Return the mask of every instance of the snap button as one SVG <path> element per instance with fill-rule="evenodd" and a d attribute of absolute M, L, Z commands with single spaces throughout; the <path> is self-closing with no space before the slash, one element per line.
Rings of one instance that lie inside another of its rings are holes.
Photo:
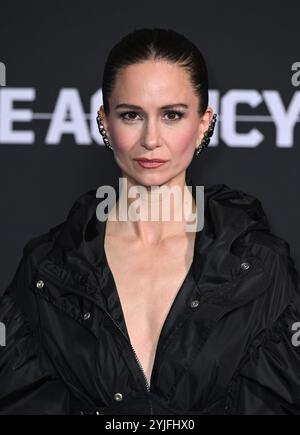
<path fill-rule="evenodd" d="M 250 268 L 250 264 L 248 262 L 245 262 L 241 263 L 241 268 L 242 270 L 246 270 Z"/>
<path fill-rule="evenodd" d="M 83 317 L 84 320 L 88 320 L 90 317 L 90 313 L 88 312 L 86 312 Z"/>
<path fill-rule="evenodd" d="M 123 397 L 121 393 L 115 393 L 114 395 L 114 399 L 117 401 L 121 401 Z"/>
<path fill-rule="evenodd" d="M 44 285 L 44 281 L 42 280 L 38 280 L 36 283 L 36 287 L 38 288 L 42 288 Z"/>
<path fill-rule="evenodd" d="M 196 308 L 199 304 L 199 300 L 193 300 L 190 304 L 191 308 Z"/>

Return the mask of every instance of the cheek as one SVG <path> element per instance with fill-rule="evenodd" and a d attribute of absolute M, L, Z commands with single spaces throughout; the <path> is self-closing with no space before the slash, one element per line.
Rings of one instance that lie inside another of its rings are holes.
<path fill-rule="evenodd" d="M 127 128 L 123 128 L 119 126 L 116 126 L 111 128 L 111 133 L 113 144 L 118 151 L 119 152 L 123 152 L 127 151 L 133 147 L 136 143 L 139 143 L 139 134 L 135 131 L 132 129 Z"/>
<path fill-rule="evenodd" d="M 181 131 L 174 135 L 173 139 L 170 143 L 169 149 L 173 159 L 174 163 L 180 167 L 185 167 L 189 165 L 192 159 L 195 150 L 196 142 L 196 133 L 194 129 L 186 129 L 188 130 Z"/>
<path fill-rule="evenodd" d="M 187 130 L 185 130 L 187 131 L 177 132 L 176 136 L 175 134 L 172 141 L 170 145 L 172 146 L 172 151 L 173 151 L 180 155 L 188 153 L 188 151 L 193 151 L 194 147 L 195 137 L 195 132 L 192 130 Z"/>

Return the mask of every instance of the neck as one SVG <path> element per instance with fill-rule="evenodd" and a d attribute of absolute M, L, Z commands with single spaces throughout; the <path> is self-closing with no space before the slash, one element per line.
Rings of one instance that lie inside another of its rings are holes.
<path fill-rule="evenodd" d="M 141 186 L 128 181 L 126 177 L 121 179 L 121 186 L 118 200 L 109 214 L 108 220 L 113 222 L 112 224 L 113 231 L 125 237 L 139 239 L 145 245 L 158 244 L 171 237 L 181 237 L 187 235 L 186 224 L 190 225 L 197 222 L 197 210 L 196 203 L 184 180 L 174 181 L 158 186 Z"/>

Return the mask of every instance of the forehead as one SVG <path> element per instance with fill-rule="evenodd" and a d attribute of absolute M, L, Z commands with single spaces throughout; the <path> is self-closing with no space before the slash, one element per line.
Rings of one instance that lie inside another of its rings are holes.
<path fill-rule="evenodd" d="M 161 103 L 166 102 L 166 104 L 170 103 L 170 99 L 183 100 L 187 100 L 196 99 L 190 80 L 189 73 L 179 65 L 159 60 L 161 61 L 149 61 L 124 67 L 117 75 L 114 89 L 111 96 L 113 101 L 117 103 L 117 101 L 122 100 L 133 103 L 133 99 L 138 99 L 140 104 L 146 104 L 154 99 Z"/>

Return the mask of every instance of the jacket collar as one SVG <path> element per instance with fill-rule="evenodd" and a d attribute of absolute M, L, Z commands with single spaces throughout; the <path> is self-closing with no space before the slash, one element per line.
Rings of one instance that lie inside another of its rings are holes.
<path fill-rule="evenodd" d="M 204 185 L 204 226 L 196 235 L 192 268 L 195 280 L 199 285 L 204 284 L 209 291 L 209 287 L 214 288 L 230 281 L 240 275 L 240 265 L 242 261 L 247 261 L 247 250 L 251 244 L 251 235 L 258 231 L 270 232 L 267 218 L 258 199 L 239 190 L 232 189 L 225 184 Z M 72 275 L 86 283 L 90 281 L 93 286 L 93 276 L 92 269 L 100 271 L 105 259 L 104 241 L 106 221 L 99 221 L 96 215 L 96 209 L 100 201 L 96 196 L 97 189 L 92 189 L 80 196 L 75 202 L 69 212 L 65 222 L 52 230 L 54 240 L 53 247 L 44 261 L 44 267 L 54 270 L 56 274 L 61 273 L 71 266 Z M 187 175 L 186 184 L 192 187 L 192 194 L 196 199 L 196 185 L 191 177 Z M 119 183 L 115 183 L 114 187 L 117 201 L 119 195 Z"/>

